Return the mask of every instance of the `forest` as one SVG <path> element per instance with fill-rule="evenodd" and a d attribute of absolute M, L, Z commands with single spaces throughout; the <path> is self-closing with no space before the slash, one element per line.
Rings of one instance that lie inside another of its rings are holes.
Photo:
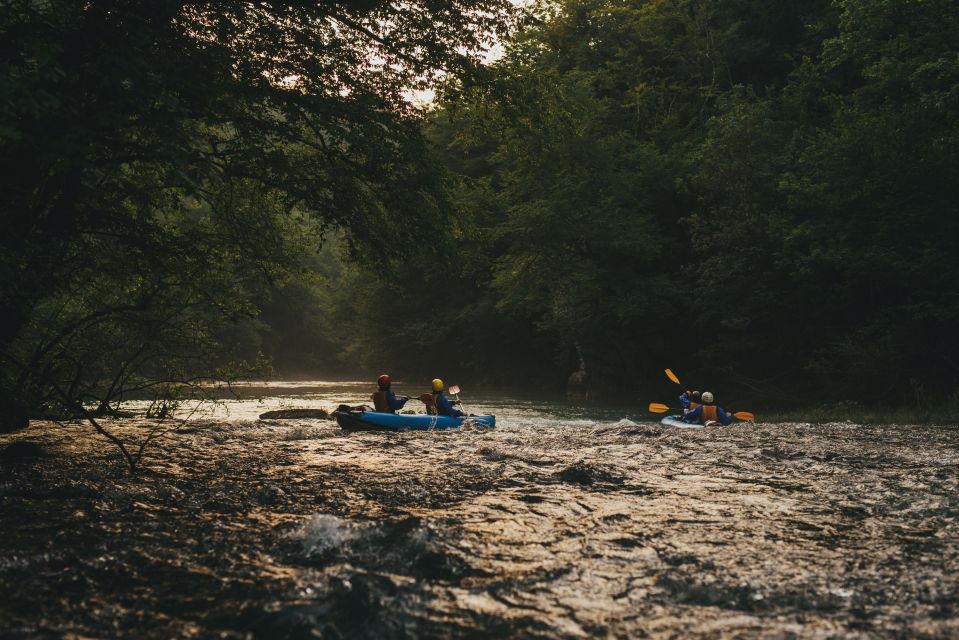
<path fill-rule="evenodd" d="M 925 410 L 959 404 L 959 350 L 952 338 L 959 321 L 959 4 L 951 0 L 563 0 L 518 6 L 504 0 L 446 0 L 400 5 L 378 2 L 270 3 L 11 0 L 0 5 L 0 217 L 0 381 L 3 429 L 22 426 L 27 418 L 108 414 L 136 393 L 164 400 L 244 377 L 344 378 L 388 373 L 413 385 L 439 375 L 496 389 L 563 393 L 568 375 L 584 365 L 597 400 L 632 402 L 663 385 L 664 366 L 756 406 L 806 407 L 838 402 Z M 436 90 L 425 107 L 409 99 L 411 90 Z M 482 51 L 502 46 L 502 55 L 484 61 Z"/>

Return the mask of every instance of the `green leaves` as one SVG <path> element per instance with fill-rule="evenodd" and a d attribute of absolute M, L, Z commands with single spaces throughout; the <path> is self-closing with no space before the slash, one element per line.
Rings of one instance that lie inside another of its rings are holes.
<path fill-rule="evenodd" d="M 114 398 L 131 378 L 165 380 L 203 374 L 235 356 L 256 354 L 255 334 L 235 329 L 257 313 L 257 299 L 300 267 L 305 243 L 319 244 L 322 231 L 337 229 L 359 257 L 381 266 L 429 243 L 446 220 L 437 168 L 425 150 L 420 116 L 403 97 L 407 89 L 440 68 L 455 73 L 467 69 L 483 40 L 507 25 L 514 10 L 505 0 L 346 4 L 253 4 L 242 2 L 187 3 L 164 0 L 149 3 L 83 2 L 42 3 L 16 0 L 0 5 L 0 174 L 5 232 L 0 240 L 0 358 L 3 392 L 29 387 L 40 405 L 57 395 L 62 406 L 100 393 Z"/>
<path fill-rule="evenodd" d="M 495 306 L 542 329 L 560 355 L 579 345 L 615 379 L 668 353 L 717 372 L 730 366 L 763 378 L 789 380 L 793 395 L 854 394 L 862 399 L 887 397 L 903 374 L 949 388 L 959 380 L 956 350 L 946 345 L 949 318 L 955 318 L 955 271 L 959 137 L 956 33 L 959 8 L 954 2 L 762 2 L 746 0 L 617 3 L 573 0 L 559 3 L 521 31 L 491 71 L 496 81 L 493 91 L 468 93 L 447 104 L 446 163 L 470 179 L 460 182 L 455 197 L 487 229 L 490 275 L 481 293 Z M 817 376 L 826 362 L 843 382 L 840 389 L 827 388 Z M 870 367 L 869 380 L 855 381 L 860 366 Z M 865 354 L 873 343 L 881 357 Z"/>

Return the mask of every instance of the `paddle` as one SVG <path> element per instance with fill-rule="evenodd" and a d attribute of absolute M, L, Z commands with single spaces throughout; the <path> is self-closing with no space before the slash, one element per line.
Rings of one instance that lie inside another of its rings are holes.
<path fill-rule="evenodd" d="M 678 385 L 682 386 L 682 384 L 678 378 L 671 369 L 667 368 L 666 367 L 665 372 L 666 376 L 673 382 Z M 689 389 L 685 389 L 685 393 L 689 393 Z M 692 400 L 691 396 L 688 400 Z M 684 412 L 686 411 L 684 408 Z"/>
<path fill-rule="evenodd" d="M 672 408 L 667 405 L 659 403 L 649 403 L 649 411 L 655 413 L 664 413 L 668 411 L 679 411 L 681 410 Z M 732 413 L 731 415 L 739 420 L 753 422 L 755 421 L 755 417 L 753 413 L 744 411 Z"/>
<path fill-rule="evenodd" d="M 464 415 L 469 415 L 469 412 L 459 399 L 458 394 L 460 391 L 459 385 L 450 385 L 447 390 L 449 393 L 453 395 L 457 402 L 460 406 L 462 411 L 463 411 Z"/>

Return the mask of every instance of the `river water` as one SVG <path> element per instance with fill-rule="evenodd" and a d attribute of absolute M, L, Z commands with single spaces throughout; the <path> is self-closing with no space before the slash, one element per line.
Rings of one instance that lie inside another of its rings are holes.
<path fill-rule="evenodd" d="M 16 440 L 42 444 L 46 457 L 0 459 L 0 637 L 165 637 L 274 638 L 523 637 L 783 638 L 959 637 L 959 427 L 836 424 L 743 424 L 700 431 L 662 428 L 640 409 L 575 407 L 557 403 L 463 393 L 469 411 L 497 415 L 497 428 L 454 432 L 346 434 L 329 420 L 256 420 L 260 412 L 287 407 L 328 408 L 365 401 L 370 389 L 363 383 L 288 383 L 244 388 L 250 398 L 198 409 L 149 448 L 140 473 L 126 473 L 115 451 L 85 425 L 37 423 L 24 432 L 0 437 L 0 447 Z M 155 423 L 127 418 L 106 425 L 129 442 L 142 437 Z"/>

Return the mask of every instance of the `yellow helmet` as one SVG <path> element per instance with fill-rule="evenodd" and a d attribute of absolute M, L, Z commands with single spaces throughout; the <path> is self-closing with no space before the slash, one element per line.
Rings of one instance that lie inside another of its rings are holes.
<path fill-rule="evenodd" d="M 432 380 L 432 388 L 434 392 L 438 392 L 443 390 L 444 384 L 442 380 L 438 378 Z"/>

